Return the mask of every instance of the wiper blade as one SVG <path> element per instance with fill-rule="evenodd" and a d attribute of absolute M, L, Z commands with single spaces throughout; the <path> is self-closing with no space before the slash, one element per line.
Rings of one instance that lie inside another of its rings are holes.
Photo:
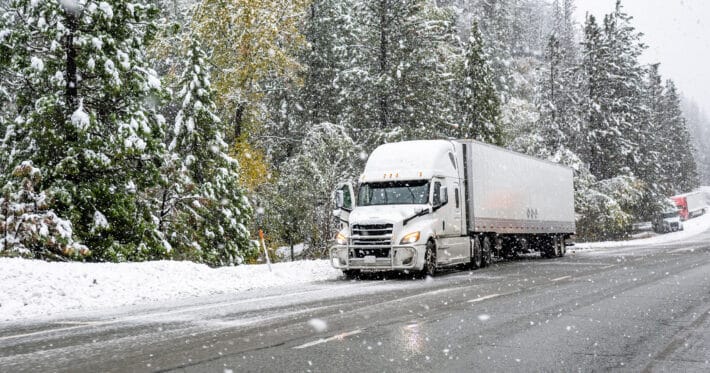
<path fill-rule="evenodd" d="M 409 221 L 410 221 L 418 217 L 426 215 L 430 213 L 430 209 L 426 208 L 427 209 L 422 209 L 422 210 L 418 212 L 414 215 L 408 218 L 403 221 L 403 225 L 407 225 Z"/>

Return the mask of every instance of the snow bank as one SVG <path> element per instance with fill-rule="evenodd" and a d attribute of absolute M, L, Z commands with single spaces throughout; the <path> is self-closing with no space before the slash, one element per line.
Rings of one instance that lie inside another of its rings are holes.
<path fill-rule="evenodd" d="M 273 273 L 264 265 L 246 265 L 213 269 L 207 266 L 190 262 L 162 261 L 134 263 L 61 263 L 13 258 L 0 258 L 0 321 L 62 315 L 68 311 L 93 310 L 168 300 L 209 295 L 234 293 L 242 291 L 334 279 L 341 276 L 341 271 L 335 269 L 325 260 L 273 264 Z"/>
<path fill-rule="evenodd" d="M 684 240 L 700 234 L 710 229 L 710 212 L 703 215 L 683 222 L 684 230 L 670 233 L 654 235 L 653 237 L 623 241 L 612 241 L 585 243 L 577 243 L 573 248 L 578 250 L 583 249 L 589 249 L 632 246 L 660 244 Z"/>

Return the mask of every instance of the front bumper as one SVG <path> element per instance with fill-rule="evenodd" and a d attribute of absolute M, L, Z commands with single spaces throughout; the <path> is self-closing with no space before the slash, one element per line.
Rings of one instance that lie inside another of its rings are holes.
<path fill-rule="evenodd" d="M 417 245 L 397 245 L 384 247 L 364 246 L 342 245 L 337 245 L 330 248 L 329 255 L 331 264 L 334 268 L 344 270 L 354 269 L 367 270 L 404 270 L 416 268 L 420 260 L 419 250 Z M 377 248 L 389 248 L 389 253 L 387 257 L 366 256 L 361 258 L 355 255 L 355 250 L 367 250 Z"/>

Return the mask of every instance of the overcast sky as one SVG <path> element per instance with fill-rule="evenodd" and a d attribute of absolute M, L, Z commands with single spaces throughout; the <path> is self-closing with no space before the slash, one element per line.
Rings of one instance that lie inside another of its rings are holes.
<path fill-rule="evenodd" d="M 649 47 L 642 58 L 642 63 L 661 63 L 661 74 L 666 78 L 673 79 L 683 94 L 699 104 L 706 113 L 710 113 L 710 0 L 622 0 L 625 12 L 634 17 L 632 24 L 636 29 L 644 34 L 643 41 Z M 614 9 L 616 0 L 576 0 L 578 23 L 582 25 L 587 12 L 600 18 Z"/>

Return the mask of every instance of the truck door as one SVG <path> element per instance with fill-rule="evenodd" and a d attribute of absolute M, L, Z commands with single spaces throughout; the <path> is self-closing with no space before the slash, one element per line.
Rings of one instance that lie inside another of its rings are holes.
<path fill-rule="evenodd" d="M 452 209 L 452 215 L 451 219 L 452 221 L 450 234 L 455 236 L 458 235 L 465 235 L 463 224 L 462 225 L 463 220 L 462 215 L 463 209 L 462 204 L 463 202 L 462 195 L 458 181 L 454 181 L 450 189 L 450 194 L 453 200 Z"/>
<path fill-rule="evenodd" d="M 461 200 L 459 194 L 458 201 L 455 194 L 458 187 L 458 182 L 448 182 L 444 179 L 434 179 L 432 194 L 432 205 L 436 208 L 433 214 L 437 225 L 435 229 L 438 236 L 440 246 L 437 255 L 437 262 L 444 264 L 462 262 L 468 259 L 469 255 L 468 242 L 468 238 L 461 236 Z"/>
<path fill-rule="evenodd" d="M 337 221 L 336 226 L 340 229 L 344 228 L 348 226 L 349 216 L 356 204 L 356 196 L 354 192 L 354 189 L 351 183 L 340 183 L 335 192 L 335 204 L 336 208 L 333 213 Z"/>

